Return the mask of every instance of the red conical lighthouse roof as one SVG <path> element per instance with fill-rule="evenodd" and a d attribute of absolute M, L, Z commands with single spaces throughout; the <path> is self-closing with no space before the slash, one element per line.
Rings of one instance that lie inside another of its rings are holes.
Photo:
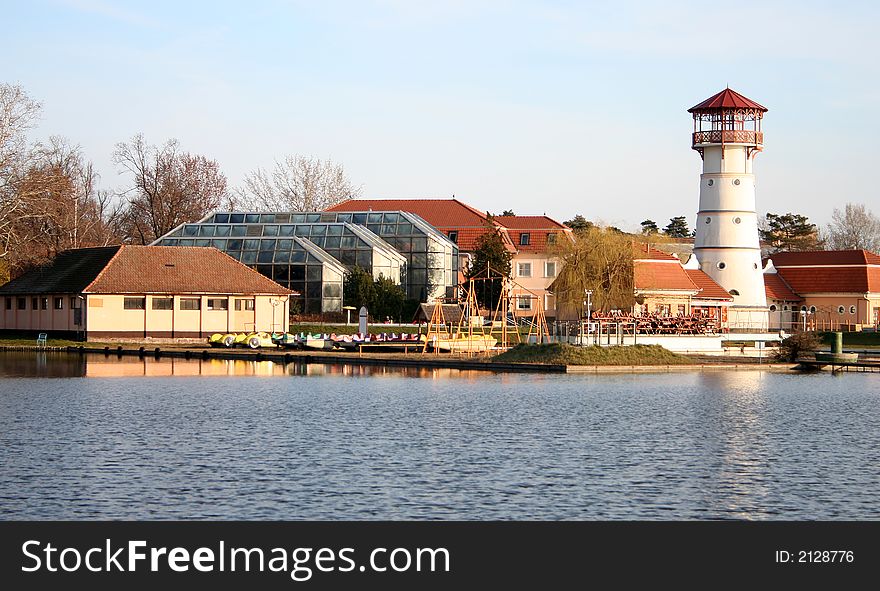
<path fill-rule="evenodd" d="M 710 111 L 715 111 L 725 109 L 754 109 L 763 112 L 769 111 L 768 109 L 729 88 L 727 88 L 687 110 L 691 113 Z"/>

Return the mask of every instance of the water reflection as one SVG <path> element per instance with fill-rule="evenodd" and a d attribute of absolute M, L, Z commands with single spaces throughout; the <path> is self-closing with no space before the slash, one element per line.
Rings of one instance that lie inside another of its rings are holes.
<path fill-rule="evenodd" d="M 436 379 L 457 378 L 477 379 L 486 372 L 439 368 L 404 367 L 373 365 L 351 365 L 290 363 L 286 364 L 269 361 L 252 361 L 248 360 L 163 358 L 89 354 L 84 355 L 54 352 L 37 353 L 29 352 L 0 352 L 0 377 L 44 377 L 61 378 L 80 377 L 103 378 L 136 377 L 177 377 L 256 376 L 260 377 L 289 376 L 319 377 L 323 376 L 378 377 L 411 377 Z"/>
<path fill-rule="evenodd" d="M 28 353 L 16 359 L 0 354 L 0 374 L 32 377 L 0 379 L 0 519 L 740 519 L 880 519 L 880 449 L 875 443 L 880 427 L 880 374 L 794 375 L 754 371 L 592 375 L 537 375 L 379 367 L 356 367 L 107 357 L 47 356 L 40 360 Z M 75 376 L 115 376 L 111 379 L 40 379 L 66 371 Z"/>

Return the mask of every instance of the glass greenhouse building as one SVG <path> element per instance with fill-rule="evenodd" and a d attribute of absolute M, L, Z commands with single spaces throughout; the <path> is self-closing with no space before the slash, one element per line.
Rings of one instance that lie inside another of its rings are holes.
<path fill-rule="evenodd" d="M 253 213 L 219 212 L 210 214 L 198 222 L 179 226 L 153 243 L 162 246 L 213 246 L 283 285 L 301 293 L 301 310 L 307 313 L 336 312 L 342 309 L 342 278 L 346 270 L 358 266 L 377 278 L 381 275 L 402 285 L 409 297 L 423 302 L 444 295 L 457 276 L 458 247 L 416 215 L 403 212 L 325 213 Z"/>

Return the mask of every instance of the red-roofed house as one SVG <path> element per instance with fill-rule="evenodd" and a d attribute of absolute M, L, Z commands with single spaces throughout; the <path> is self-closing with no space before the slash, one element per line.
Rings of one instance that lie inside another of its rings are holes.
<path fill-rule="evenodd" d="M 536 306 L 535 297 L 541 298 L 545 314 L 551 317 L 556 317 L 556 304 L 554 295 L 548 289 L 557 276 L 561 262 L 558 255 L 562 241 L 572 241 L 572 229 L 546 216 L 515 216 L 495 216 L 493 220 L 505 228 L 516 248 L 512 261 L 512 275 L 516 283 L 512 291 L 515 301 L 515 314 L 521 316 L 529 316 L 534 313 Z"/>
<path fill-rule="evenodd" d="M 812 251 L 775 253 L 765 260 L 764 277 L 768 301 L 771 311 L 771 322 L 774 312 L 780 315 L 781 328 L 804 326 L 820 329 L 860 330 L 867 326 L 877 328 L 880 323 L 880 255 L 864 250 L 842 251 Z"/>
<path fill-rule="evenodd" d="M 556 245 L 573 238 L 571 229 L 546 216 L 492 216 L 454 198 L 450 199 L 351 199 L 333 206 L 327 211 L 404 211 L 418 215 L 431 225 L 448 236 L 460 248 L 459 282 L 464 282 L 464 273 L 469 266 L 479 238 L 488 231 L 498 231 L 506 248 L 512 255 L 512 275 L 517 284 L 512 291 L 515 298 L 514 314 L 518 316 L 532 316 L 536 307 L 536 298 L 541 298 L 546 316 L 553 318 L 556 314 L 554 297 L 547 289 L 558 273 L 560 262 L 556 252 Z"/>

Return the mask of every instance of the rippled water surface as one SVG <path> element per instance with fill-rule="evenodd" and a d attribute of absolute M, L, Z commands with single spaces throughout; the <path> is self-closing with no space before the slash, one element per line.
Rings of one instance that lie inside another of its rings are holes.
<path fill-rule="evenodd" d="M 631 375 L 538 375 L 377 369 L 191 361 L 148 361 L 0 354 L 0 485 L 0 518 L 11 519 L 204 519 L 875 519 L 880 518 L 880 374 L 802 375 L 749 371 Z"/>

